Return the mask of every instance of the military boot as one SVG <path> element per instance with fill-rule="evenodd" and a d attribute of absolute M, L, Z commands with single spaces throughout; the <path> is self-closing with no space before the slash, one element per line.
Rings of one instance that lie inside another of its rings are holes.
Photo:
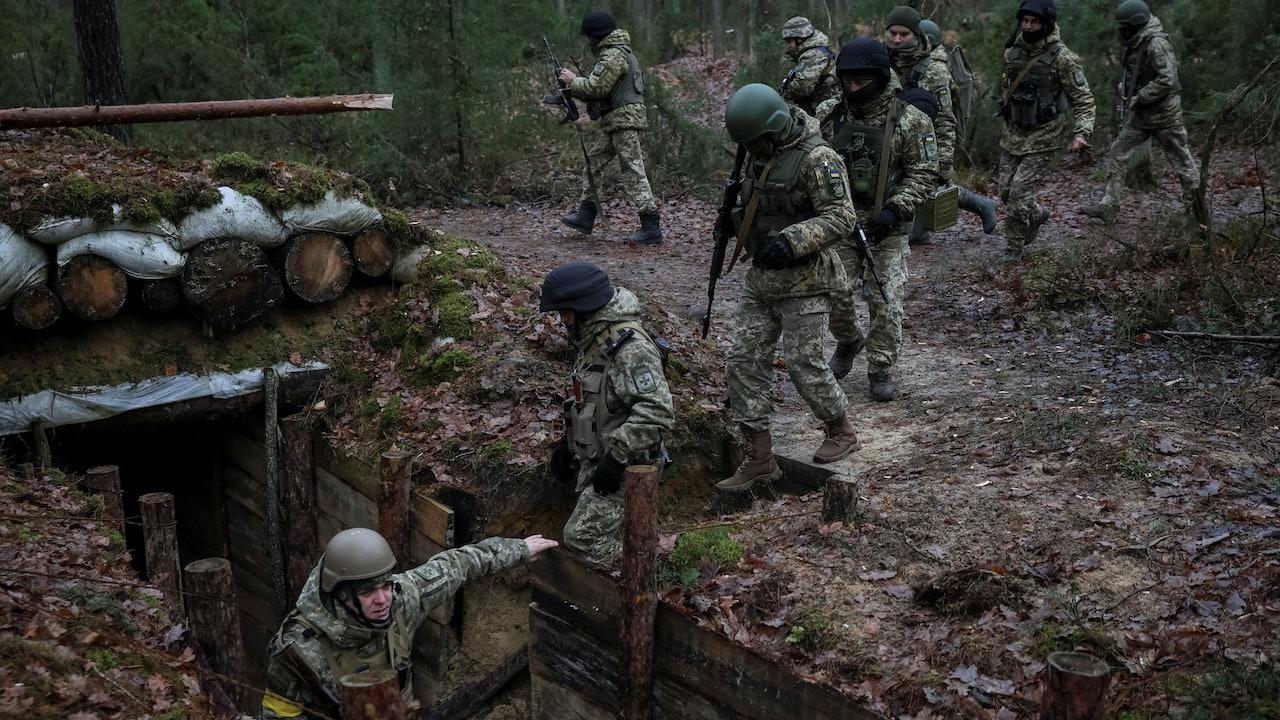
<path fill-rule="evenodd" d="M 839 341 L 829 362 L 829 366 L 834 376 L 837 380 L 845 378 L 851 370 L 853 362 L 865 347 L 865 337 L 860 337 L 857 341 L 849 342 Z"/>
<path fill-rule="evenodd" d="M 662 241 L 662 233 L 660 227 L 660 217 L 657 209 L 639 212 L 640 228 L 638 232 L 628 236 L 627 241 L 640 245 L 659 245 Z"/>
<path fill-rule="evenodd" d="M 983 196 L 961 187 L 959 191 L 958 203 L 960 208 L 979 216 L 982 219 L 984 234 L 992 234 L 998 225 L 997 202 L 993 199 Z"/>
<path fill-rule="evenodd" d="M 858 441 L 853 427 L 847 413 L 835 420 L 824 423 L 825 440 L 817 450 L 812 458 L 814 462 L 823 464 L 832 463 L 843 459 L 858 448 Z"/>
<path fill-rule="evenodd" d="M 746 443 L 745 456 L 734 475 L 716 484 L 719 490 L 740 491 L 749 489 L 758 482 L 770 482 L 780 479 L 783 474 L 773 454 L 771 433 L 767 431 L 754 431 L 744 426 L 740 427 Z"/>
<path fill-rule="evenodd" d="M 893 400 L 897 394 L 897 386 L 892 380 L 889 371 L 880 371 L 868 373 L 869 389 L 870 394 L 874 400 L 882 402 Z"/>
<path fill-rule="evenodd" d="M 1030 244 L 1037 239 L 1039 229 L 1050 219 L 1050 214 L 1048 210 L 1037 203 L 1036 206 L 1037 210 L 1037 214 L 1035 218 L 1028 227 L 1027 233 L 1023 247 Z"/>
<path fill-rule="evenodd" d="M 574 213 L 561 217 L 561 223 L 583 234 L 592 234 L 594 223 L 600 207 L 594 200 L 582 200 Z"/>
<path fill-rule="evenodd" d="M 924 220 L 923 215 L 916 214 L 909 236 L 909 245 L 916 246 L 931 245 L 934 241 L 930 233 L 924 227 Z"/>
<path fill-rule="evenodd" d="M 1116 220 L 1117 209 L 1114 205 L 1104 202 L 1087 205 L 1081 208 L 1080 212 L 1085 215 L 1103 221 L 1106 225 L 1114 224 Z"/>

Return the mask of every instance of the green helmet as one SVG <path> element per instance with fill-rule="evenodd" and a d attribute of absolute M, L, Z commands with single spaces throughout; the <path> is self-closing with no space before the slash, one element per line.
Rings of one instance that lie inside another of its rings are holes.
<path fill-rule="evenodd" d="M 943 43 L 942 31 L 937 23 L 930 19 L 924 19 L 919 22 L 919 32 L 928 39 L 931 45 L 935 47 L 940 47 Z"/>
<path fill-rule="evenodd" d="M 1116 9 L 1115 16 L 1118 24 L 1122 27 L 1140 27 L 1148 23 L 1152 17 L 1148 4 L 1142 0 L 1123 0 Z"/>
<path fill-rule="evenodd" d="M 368 580 L 394 572 L 396 559 L 387 541 L 376 531 L 364 528 L 351 528 L 338 533 L 328 542 L 321 560 L 320 585 L 323 592 L 330 593 L 340 582 Z"/>
<path fill-rule="evenodd" d="M 791 128 L 791 112 L 789 106 L 775 90 L 767 85 L 754 82 L 743 87 L 736 92 L 727 104 L 725 112 L 725 126 L 730 136 L 737 144 L 748 144 L 767 135 L 777 138 Z"/>
<path fill-rule="evenodd" d="M 815 28 L 808 18 L 801 16 L 796 16 L 786 21 L 782 27 L 782 38 L 787 39 L 793 38 L 804 39 L 810 37 L 815 33 Z"/>
<path fill-rule="evenodd" d="M 906 27 L 914 33 L 919 34 L 919 25 L 922 18 L 918 10 L 908 6 L 902 5 L 893 8 L 886 17 L 885 29 L 897 25 Z"/>

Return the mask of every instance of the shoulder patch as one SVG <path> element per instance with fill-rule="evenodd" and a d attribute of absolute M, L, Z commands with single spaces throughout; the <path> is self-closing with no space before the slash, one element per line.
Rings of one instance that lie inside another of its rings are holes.
<path fill-rule="evenodd" d="M 924 157 L 929 161 L 933 161 L 937 159 L 938 155 L 936 136 L 933 132 L 929 132 L 922 135 L 922 149 Z"/>
<path fill-rule="evenodd" d="M 1082 68 L 1077 67 L 1074 72 L 1074 79 L 1077 85 L 1083 87 L 1087 87 L 1087 80 Z"/>
<path fill-rule="evenodd" d="M 596 63 L 591 71 L 591 75 L 599 75 L 603 73 L 605 69 L 605 64 L 601 61 Z"/>
<path fill-rule="evenodd" d="M 632 376 L 635 391 L 642 394 L 646 394 L 654 391 L 657 387 L 657 382 L 651 370 L 645 369 Z"/>
<path fill-rule="evenodd" d="M 843 169 L 838 165 L 824 161 L 823 166 L 824 172 L 830 193 L 834 197 L 838 199 L 844 198 L 846 194 L 846 186 Z"/>

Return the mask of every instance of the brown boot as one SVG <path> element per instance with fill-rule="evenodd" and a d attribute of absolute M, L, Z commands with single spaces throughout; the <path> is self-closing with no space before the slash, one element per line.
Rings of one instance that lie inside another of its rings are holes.
<path fill-rule="evenodd" d="M 747 490 L 759 481 L 770 482 L 780 479 L 783 474 L 773 454 L 771 433 L 767 430 L 756 432 L 742 425 L 741 430 L 746 441 L 745 457 L 733 476 L 716 484 L 717 489 L 733 491 Z"/>
<path fill-rule="evenodd" d="M 853 426 L 846 413 L 839 418 L 825 423 L 826 438 L 813 457 L 814 462 L 825 464 L 835 462 L 843 459 L 858 448 L 858 441 Z"/>

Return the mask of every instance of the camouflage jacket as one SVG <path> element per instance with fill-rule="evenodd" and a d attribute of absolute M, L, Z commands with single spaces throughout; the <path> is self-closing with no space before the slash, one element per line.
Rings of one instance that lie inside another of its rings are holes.
<path fill-rule="evenodd" d="M 816 31 L 797 48 L 787 50 L 786 55 L 795 64 L 783 82 L 779 91 L 786 101 L 812 114 L 821 102 L 839 95 L 839 85 L 834 70 L 836 56 L 829 47 L 828 37 L 820 31 Z"/>
<path fill-rule="evenodd" d="M 884 204 L 894 206 L 902 218 L 897 231 L 904 231 L 913 217 L 915 209 L 936 186 L 938 173 L 938 150 L 931 121 L 924 113 L 898 100 L 901 88 L 895 76 L 881 96 L 862 108 L 855 108 L 842 99 L 829 101 L 818 108 L 818 117 L 824 138 L 834 140 L 837 111 L 842 107 L 846 121 L 872 127 L 883 127 L 889 113 L 899 113 L 894 127 L 889 160 L 890 164 Z M 878 210 L 874 206 L 874 200 L 863 200 L 855 197 L 852 203 L 859 222 L 866 225 Z"/>
<path fill-rule="evenodd" d="M 1055 93 L 1064 95 L 1071 111 L 1062 113 L 1053 121 L 1035 127 L 1026 127 L 1006 122 L 1000 140 L 1001 149 L 1013 155 L 1062 151 L 1074 135 L 1090 139 L 1094 129 L 1096 111 L 1094 99 L 1078 56 L 1064 46 L 1055 59 L 1051 70 Z M 1019 34 L 1015 42 L 1030 58 L 1038 57 L 1053 44 L 1061 44 L 1059 31 L 1056 27 L 1045 40 L 1028 46 Z M 1000 83 L 1002 97 L 1007 92 L 1015 78 L 1006 68 Z M 1014 58 L 1014 47 L 1006 50 L 1006 61 Z"/>
<path fill-rule="evenodd" d="M 1159 129 L 1178 126 L 1183 122 L 1180 95 L 1181 88 L 1178 71 L 1178 61 L 1172 44 L 1159 19 L 1153 16 L 1143 29 L 1126 43 L 1125 70 L 1122 82 L 1122 102 L 1136 95 L 1137 105 L 1127 116 L 1127 122 L 1133 127 L 1143 129 Z"/>
<path fill-rule="evenodd" d="M 843 266 L 834 252 L 834 245 L 851 234 L 856 223 L 842 160 L 822 138 L 817 121 L 806 113 L 793 109 L 792 114 L 797 131 L 794 137 L 777 151 L 775 164 L 781 165 L 789 153 L 798 153 L 794 182 L 786 202 L 798 211 L 798 219 L 781 213 L 773 223 L 763 208 L 756 217 L 755 226 L 760 232 L 753 232 L 746 247 L 748 258 L 753 252 L 758 238 L 772 229 L 787 237 L 797 258 L 810 258 L 784 269 L 765 269 L 753 265 L 747 272 L 746 283 L 753 293 L 764 298 L 809 297 L 847 292 L 848 281 Z M 766 163 L 763 159 L 748 158 L 746 179 L 735 216 L 740 218 Z"/>
<path fill-rule="evenodd" d="M 628 68 L 627 56 L 620 48 L 630 47 L 630 37 L 626 31 L 618 29 L 598 41 L 592 43 L 592 49 L 596 56 L 596 62 L 588 75 L 576 77 L 570 85 L 570 91 L 574 98 L 586 101 L 596 101 L 608 98 Z M 633 103 L 615 109 L 599 119 L 601 130 L 607 133 L 622 130 L 644 130 L 647 126 L 647 117 L 644 103 Z"/>
<path fill-rule="evenodd" d="M 674 425 L 674 403 L 664 374 L 661 355 L 648 334 L 639 328 L 641 307 L 639 301 L 631 291 L 617 286 L 612 299 L 606 305 L 590 314 L 577 333 L 578 356 L 574 368 L 575 386 L 581 389 L 574 395 L 580 404 L 593 402 L 595 397 L 603 397 L 606 407 L 596 409 L 582 428 L 575 427 L 571 439 L 576 454 L 585 461 L 599 459 L 587 448 L 594 446 L 623 463 L 652 460 L 653 451 Z M 603 349 L 625 329 L 624 325 L 636 331 L 610 358 L 602 358 Z"/>
<path fill-rule="evenodd" d="M 464 583 L 513 567 L 527 560 L 528 548 L 522 539 L 491 538 L 475 544 L 437 554 L 420 567 L 392 576 L 395 587 L 392 623 L 384 630 L 375 630 L 357 621 L 328 593 L 321 593 L 319 582 L 319 563 L 313 570 L 297 602 L 270 643 L 266 685 L 260 717 L 264 720 L 299 717 L 305 708 L 337 717 L 339 693 L 336 683 L 339 672 L 393 669 L 400 675 L 402 691 L 407 700 L 412 697 L 411 649 L 414 632 L 435 607 L 447 601 Z"/>
<path fill-rule="evenodd" d="M 957 132 L 957 125 L 953 105 L 953 82 L 947 57 L 944 50 L 940 55 L 926 49 L 918 38 L 914 47 L 891 51 L 892 63 L 899 80 L 904 88 L 913 87 L 912 80 L 917 73 L 916 67 L 926 58 L 930 60 L 914 85 L 930 91 L 937 102 L 938 112 L 933 124 L 937 147 L 939 168 L 944 175 L 949 175 L 953 161 Z"/>

